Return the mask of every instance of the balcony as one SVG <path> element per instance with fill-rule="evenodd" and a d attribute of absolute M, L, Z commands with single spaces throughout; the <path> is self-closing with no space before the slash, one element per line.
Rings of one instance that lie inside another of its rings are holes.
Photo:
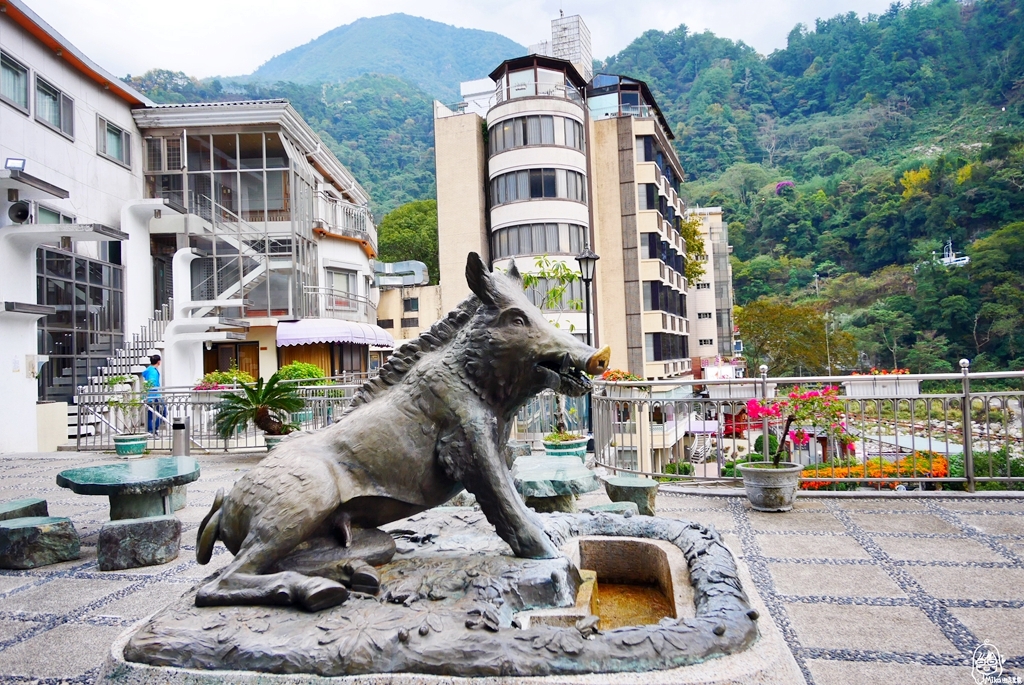
<path fill-rule="evenodd" d="M 308 286 L 303 289 L 306 300 L 306 311 L 320 318 L 326 318 L 365 323 L 376 323 L 376 307 L 370 300 L 365 297 L 327 287 L 315 286 Z"/>
<path fill-rule="evenodd" d="M 564 83 L 536 81 L 516 82 L 506 86 L 504 79 L 496 85 L 494 100 L 496 104 L 519 98 L 530 97 L 547 97 L 563 99 L 571 101 L 582 107 L 584 103 L 584 99 L 580 90 L 570 84 Z"/>
<path fill-rule="evenodd" d="M 316 215 L 314 219 L 315 231 L 321 234 L 340 237 L 361 243 L 365 249 L 369 247 L 368 256 L 375 257 L 377 252 L 377 235 L 372 215 L 368 207 L 340 201 L 322 192 L 318 194 L 316 205 Z"/>

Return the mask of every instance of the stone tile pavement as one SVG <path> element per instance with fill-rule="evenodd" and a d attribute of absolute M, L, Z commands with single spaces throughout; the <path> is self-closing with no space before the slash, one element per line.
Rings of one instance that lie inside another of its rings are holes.
<path fill-rule="evenodd" d="M 744 560 L 773 616 L 785 638 L 810 685 L 886 683 L 972 685 L 971 658 L 976 647 L 986 641 L 996 646 L 1006 660 L 1004 675 L 1024 675 L 1024 499 L 857 499 L 803 498 L 790 514 L 762 514 L 752 511 L 743 498 L 664 494 L 658 496 L 658 515 L 695 520 L 716 526 L 733 552 Z M 115 572 L 99 572 L 96 562 L 97 535 L 108 516 L 107 498 L 76 495 L 55 485 L 56 473 L 66 468 L 112 462 L 112 454 L 0 455 L 0 501 L 33 496 L 48 500 L 51 515 L 70 517 L 83 538 L 81 559 L 30 571 L 0 571 L 0 683 L 92 683 L 113 639 L 135 621 L 162 607 L 228 561 L 231 556 L 219 545 L 210 566 L 198 567 L 194 559 L 194 533 L 219 487 L 227 488 L 263 454 L 198 454 L 203 476 L 188 488 L 189 505 L 178 513 L 184 525 L 180 558 L 166 565 Z M 602 492 L 582 497 L 581 506 L 607 501 Z"/>

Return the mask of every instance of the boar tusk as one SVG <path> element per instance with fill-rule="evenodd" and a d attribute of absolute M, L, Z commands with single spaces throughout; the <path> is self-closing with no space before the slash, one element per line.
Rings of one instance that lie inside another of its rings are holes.
<path fill-rule="evenodd" d="M 595 376 L 603 373 L 608 367 L 610 356 L 610 347 L 606 345 L 593 355 L 588 361 L 586 371 L 591 375 Z"/>

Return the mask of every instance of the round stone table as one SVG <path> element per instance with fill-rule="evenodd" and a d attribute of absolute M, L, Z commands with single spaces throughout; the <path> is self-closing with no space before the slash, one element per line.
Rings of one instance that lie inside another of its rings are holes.
<path fill-rule="evenodd" d="M 109 497 L 111 520 L 142 518 L 174 514 L 170 498 L 172 489 L 197 480 L 201 474 L 198 462 L 190 457 L 161 457 L 152 459 L 136 460 L 66 470 L 59 473 L 56 479 L 58 485 L 84 495 L 105 495 Z"/>
<path fill-rule="evenodd" d="M 526 504 L 539 512 L 572 512 L 576 511 L 575 500 L 576 495 L 600 489 L 600 483 L 593 471 L 587 468 L 575 457 L 524 457 L 517 458 L 513 465 L 512 474 L 515 487 L 523 497 Z"/>
<path fill-rule="evenodd" d="M 635 476 L 617 476 L 608 478 L 604 482 L 605 491 L 612 502 L 632 502 L 636 504 L 640 515 L 655 516 L 655 501 L 659 483 L 651 478 Z"/>

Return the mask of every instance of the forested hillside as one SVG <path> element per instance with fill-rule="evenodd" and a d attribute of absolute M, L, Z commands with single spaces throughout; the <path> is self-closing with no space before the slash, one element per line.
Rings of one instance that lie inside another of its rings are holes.
<path fill-rule="evenodd" d="M 882 16 L 842 15 L 791 31 L 787 48 L 764 58 L 748 46 L 709 33 L 691 34 L 684 25 L 670 32 L 648 31 L 599 67 L 648 81 L 676 134 L 676 147 L 689 179 L 683 190 L 691 204 L 724 206 L 730 227 L 737 305 L 745 306 L 765 296 L 770 304 L 806 304 L 829 316 L 830 329 L 850 336 L 863 365 L 909 366 L 916 371 L 951 370 L 959 356 L 973 359 L 975 368 L 1024 368 L 1024 222 L 1024 183 L 1024 10 L 1018 0 L 937 1 L 894 6 Z M 430 96 L 398 79 L 371 75 L 340 85 L 263 85 L 225 94 L 219 84 L 162 72 L 169 77 L 132 79 L 157 100 L 256 97 L 288 97 L 371 192 L 377 213 L 434 195 Z M 932 257 L 948 241 L 972 259 L 966 267 L 946 267 Z M 818 362 L 807 358 L 779 370 L 824 370 Z"/>
<path fill-rule="evenodd" d="M 458 102 L 460 81 L 483 78 L 502 60 L 525 54 L 524 47 L 496 33 L 456 27 L 404 14 L 357 19 L 354 23 L 335 28 L 310 42 L 270 59 L 247 78 L 253 81 L 268 83 L 287 81 L 299 83 L 341 83 L 367 73 L 387 74 L 400 77 L 445 102 Z"/>
<path fill-rule="evenodd" d="M 813 29 L 794 28 L 786 48 L 764 58 L 747 46 L 708 33 L 692 35 L 683 27 L 667 33 L 649 31 L 602 67 L 647 79 L 677 134 L 677 148 L 689 177 L 684 192 L 692 203 L 724 206 L 735 250 L 733 267 L 737 305 L 747 305 L 762 297 L 775 301 L 811 303 L 830 315 L 830 329 L 851 333 L 863 365 L 910 366 L 916 371 L 952 370 L 958 357 L 972 358 L 976 368 L 1024 367 L 1024 274 L 1017 260 L 996 258 L 1000 249 L 1021 253 L 1024 209 L 1024 14 L 1018 1 L 994 0 L 965 4 L 947 0 L 902 7 L 896 3 L 883 16 L 863 18 L 850 14 L 819 21 Z M 966 267 L 946 267 L 938 260 L 947 241 L 973 258 Z M 825 370 L 808 358 L 803 370 Z M 775 311 L 762 301 L 754 311 Z"/>

